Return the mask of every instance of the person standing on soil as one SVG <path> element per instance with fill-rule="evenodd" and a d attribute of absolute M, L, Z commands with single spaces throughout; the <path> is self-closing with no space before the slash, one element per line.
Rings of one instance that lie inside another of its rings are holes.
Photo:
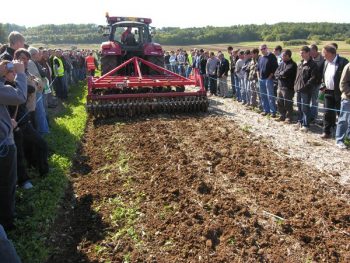
<path fill-rule="evenodd" d="M 298 120 L 297 127 L 303 132 L 308 132 L 309 128 L 310 120 L 310 103 L 313 89 L 317 84 L 319 80 L 318 69 L 317 65 L 311 57 L 310 52 L 310 48 L 307 46 L 302 46 L 300 53 L 302 59 L 301 63 L 298 65 L 296 78 L 294 86 L 295 92 L 297 92 L 298 114 Z"/>
<path fill-rule="evenodd" d="M 258 62 L 258 74 L 259 84 L 262 102 L 264 111 L 261 115 L 265 116 L 269 114 L 274 118 L 276 117 L 276 109 L 274 91 L 274 85 L 273 80 L 274 74 L 278 66 L 277 59 L 275 55 L 269 52 L 266 44 L 260 45 L 260 50 L 262 54 Z"/>
<path fill-rule="evenodd" d="M 207 76 L 209 79 L 209 83 L 210 95 L 214 95 L 217 96 L 217 72 L 218 64 L 220 63 L 219 59 L 215 56 L 214 52 L 210 52 L 210 56 L 206 64 L 206 72 Z"/>
<path fill-rule="evenodd" d="M 244 72 L 242 69 L 244 65 L 244 50 L 240 50 L 242 51 L 239 51 L 238 60 L 236 61 L 235 68 L 235 73 L 237 80 L 237 84 L 236 91 L 237 101 L 240 102 L 243 100 L 244 103 L 243 91 L 244 79 Z"/>
<path fill-rule="evenodd" d="M 220 61 L 218 69 L 219 88 L 221 95 L 223 98 L 227 98 L 228 96 L 228 91 L 227 80 L 229 68 L 229 63 L 222 53 L 218 57 Z"/>
<path fill-rule="evenodd" d="M 296 77 L 297 67 L 296 63 L 292 59 L 292 54 L 291 50 L 287 49 L 282 54 L 282 62 L 277 69 L 275 73 L 275 77 L 278 82 L 278 91 L 277 89 L 278 99 L 277 103 L 278 107 L 278 110 L 281 115 L 278 121 L 284 121 L 287 123 L 291 123 L 293 114 L 293 108 L 294 86 L 295 79 Z"/>
<path fill-rule="evenodd" d="M 321 84 L 322 83 L 318 83 L 315 87 L 312 93 L 310 115 L 311 113 L 310 121 L 312 122 L 317 119 L 318 113 L 318 100 Z M 311 46 L 310 44 L 310 53 L 312 58 L 316 63 L 318 67 L 319 72 L 319 76 L 322 76 L 324 64 L 325 60 L 318 50 L 318 48 L 316 44 L 312 44 Z"/>
<path fill-rule="evenodd" d="M 3 225 L 6 230 L 14 229 L 15 205 L 15 196 L 17 177 L 17 161 L 16 148 L 13 136 L 13 129 L 17 124 L 11 117 L 7 109 L 7 105 L 18 105 L 26 102 L 27 97 L 27 81 L 24 66 L 21 62 L 15 62 L 13 63 L 16 74 L 15 80 L 16 84 L 16 88 L 11 88 L 13 87 L 4 84 L 4 76 L 7 72 L 6 65 L 0 62 L 0 117 L 1 121 L 0 128 L 0 224 Z"/>
<path fill-rule="evenodd" d="M 342 92 L 341 99 L 340 115 L 339 116 L 336 131 L 336 146 L 340 148 L 341 149 L 346 149 L 347 147 L 344 143 L 345 137 L 346 137 L 350 138 L 350 63 L 348 63 L 344 68 L 342 74 L 340 82 L 340 91 Z"/>
<path fill-rule="evenodd" d="M 201 55 L 199 61 L 199 66 L 200 74 L 202 77 L 206 91 L 208 91 L 209 87 L 209 80 L 207 75 L 206 74 L 206 68 L 207 62 L 209 55 L 208 51 L 204 51 L 202 48 L 200 51 Z"/>
<path fill-rule="evenodd" d="M 259 107 L 261 111 L 262 109 L 260 94 L 258 91 L 258 87 L 257 70 L 257 63 L 259 59 L 259 49 L 255 48 L 256 49 L 252 49 L 251 54 L 252 54 L 252 58 L 251 62 L 249 66 L 249 74 L 248 79 L 250 83 L 250 88 L 251 94 L 250 101 L 250 105 L 254 108 L 258 106 L 257 101 L 257 97 L 259 97 Z"/>
<path fill-rule="evenodd" d="M 323 122 L 323 133 L 321 136 L 322 139 L 326 139 L 331 137 L 331 131 L 336 125 L 336 114 L 339 114 L 339 112 L 341 101 L 341 92 L 339 87 L 340 79 L 343 70 L 348 61 L 346 58 L 340 57 L 337 53 L 336 47 L 333 45 L 326 45 L 323 49 L 323 54 L 326 61 L 324 66 L 322 78 L 321 89 L 320 89 L 324 94 L 324 104 L 325 110 Z"/>

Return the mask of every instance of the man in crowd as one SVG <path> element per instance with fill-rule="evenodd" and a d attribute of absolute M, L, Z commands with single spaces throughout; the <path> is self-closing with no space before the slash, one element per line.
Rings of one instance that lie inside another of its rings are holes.
<path fill-rule="evenodd" d="M 9 34 L 8 39 L 9 43 L 8 45 L 2 54 L 0 54 L 0 60 L 6 60 L 11 61 L 13 60 L 15 51 L 20 48 L 24 48 L 25 39 L 24 39 L 23 35 L 16 31 L 13 31 Z"/>
<path fill-rule="evenodd" d="M 263 44 L 259 47 L 262 54 L 258 62 L 258 74 L 260 90 L 262 102 L 263 107 L 264 111 L 262 114 L 264 116 L 271 114 L 272 117 L 276 117 L 276 109 L 274 93 L 274 86 L 273 79 L 276 68 L 277 69 L 278 65 L 276 56 L 270 52 L 269 52 L 266 44 Z"/>
<path fill-rule="evenodd" d="M 90 52 L 88 57 L 87 55 L 86 59 L 85 57 L 86 66 L 88 74 L 88 76 L 93 76 L 94 78 L 95 74 L 95 70 L 98 68 L 98 64 L 96 58 L 94 57 L 92 52 Z"/>
<path fill-rule="evenodd" d="M 287 123 L 291 123 L 293 114 L 293 108 L 294 86 L 295 79 L 296 77 L 297 67 L 296 63 L 292 59 L 292 54 L 291 50 L 287 49 L 282 54 L 282 63 L 280 63 L 275 73 L 275 77 L 278 82 L 278 89 L 277 91 L 278 99 L 277 103 L 280 114 L 281 115 L 278 121 L 286 121 Z"/>
<path fill-rule="evenodd" d="M 322 139 L 330 138 L 332 129 L 336 126 L 336 113 L 340 114 L 339 113 L 340 106 L 341 100 L 341 92 L 339 87 L 340 79 L 343 70 L 348 61 L 346 58 L 340 57 L 337 53 L 336 47 L 332 45 L 326 45 L 323 49 L 323 54 L 326 61 L 324 66 L 322 79 L 321 90 L 324 94 L 324 104 L 325 110 L 323 122 L 323 133 L 321 136 Z"/>
<path fill-rule="evenodd" d="M 67 99 L 68 95 L 68 90 L 65 79 L 64 78 L 65 73 L 64 64 L 62 58 L 62 50 L 58 49 L 57 49 L 52 62 L 53 66 L 53 70 L 55 79 L 54 84 L 57 97 L 61 99 Z"/>
<path fill-rule="evenodd" d="M 319 80 L 318 69 L 317 65 L 312 59 L 310 53 L 310 48 L 307 46 L 303 46 L 300 51 L 300 54 L 302 59 L 300 63 L 297 68 L 297 74 L 294 86 L 295 92 L 297 92 L 298 114 L 298 121 L 297 126 L 300 130 L 304 132 L 308 132 L 310 121 L 310 104 L 312 92 Z"/>
<path fill-rule="evenodd" d="M 311 102 L 310 119 L 311 122 L 317 119 L 318 113 L 318 99 L 321 83 L 319 82 L 315 87 L 313 91 L 312 92 Z M 312 44 L 311 46 L 310 44 L 310 54 L 312 58 L 316 63 L 318 67 L 319 72 L 319 76 L 322 76 L 324 63 L 324 59 L 318 50 L 318 46 L 316 44 Z"/>
<path fill-rule="evenodd" d="M 220 63 L 219 61 L 218 73 L 219 85 L 220 95 L 225 98 L 229 97 L 228 96 L 228 91 L 227 80 L 229 68 L 229 63 L 222 53 L 218 56 Z"/>
<path fill-rule="evenodd" d="M 242 101 L 245 102 L 244 91 L 243 93 L 244 83 L 244 75 L 245 75 L 243 70 L 244 62 L 244 50 L 240 50 L 238 56 L 238 60 L 236 61 L 235 68 L 235 75 L 237 79 L 236 93 L 237 101 L 240 102 Z"/>
<path fill-rule="evenodd" d="M 253 108 L 257 107 L 257 97 L 259 97 L 259 104 L 261 104 L 260 94 L 258 90 L 258 86 L 257 69 L 257 63 L 259 59 L 259 49 L 255 48 L 256 49 L 252 49 L 251 53 L 252 55 L 252 59 L 249 66 L 249 75 L 248 79 L 250 83 L 251 96 L 250 99 L 250 104 Z M 260 108 L 262 109 L 262 106 L 260 105 L 261 106 Z"/>
<path fill-rule="evenodd" d="M 347 147 L 344 143 L 345 137 L 346 137 L 350 138 L 350 63 L 348 63 L 344 68 L 342 74 L 340 82 L 341 100 L 340 114 L 339 115 L 336 131 L 336 144 L 340 149 L 344 149 Z"/>
<path fill-rule="evenodd" d="M 220 61 L 219 60 L 215 55 L 214 52 L 210 52 L 210 56 L 208 60 L 207 61 L 206 68 L 206 72 L 207 76 L 209 79 L 209 83 L 210 95 L 217 95 L 217 68 Z"/>
<path fill-rule="evenodd" d="M 13 62 L 14 68 L 16 75 L 16 88 L 13 88 L 4 84 L 4 76 L 7 72 L 7 69 L 4 63 L 0 63 L 0 117 L 1 121 L 0 130 L 0 165 L 1 169 L 0 184 L 0 224 L 3 225 L 6 230 L 14 229 L 15 205 L 15 195 L 17 176 L 17 165 L 16 148 L 13 137 L 13 128 L 17 125 L 14 120 L 12 120 L 7 109 L 6 105 L 16 105 L 25 103 L 27 91 L 27 82 L 23 64 L 19 62 Z"/>

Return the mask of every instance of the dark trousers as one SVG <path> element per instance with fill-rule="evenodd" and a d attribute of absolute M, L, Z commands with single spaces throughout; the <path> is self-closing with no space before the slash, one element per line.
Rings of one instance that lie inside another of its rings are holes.
<path fill-rule="evenodd" d="M 66 82 L 64 76 L 59 76 L 61 77 L 56 77 L 53 84 L 55 91 L 57 97 L 61 99 L 66 99 L 68 96 L 68 91 Z"/>
<path fill-rule="evenodd" d="M 324 103 L 325 111 L 323 121 L 323 132 L 327 134 L 331 134 L 331 130 L 336 126 L 336 117 L 337 113 L 339 116 L 339 111 L 335 111 L 340 109 L 341 98 L 337 99 L 336 100 L 333 90 L 326 90 L 325 92 L 324 99 Z"/>
<path fill-rule="evenodd" d="M 13 145 L 4 145 L 0 147 L 0 224 L 4 226 L 5 229 L 9 228 L 13 225 L 14 221 L 15 213 L 15 194 L 17 178 L 17 164 L 16 151 L 16 147 L 13 143 Z"/>
<path fill-rule="evenodd" d="M 14 132 L 14 138 L 17 150 L 17 183 L 20 187 L 21 186 L 27 181 L 30 179 L 27 172 L 23 147 L 23 136 L 22 131 L 23 130 L 19 129 L 18 130 Z"/>
<path fill-rule="evenodd" d="M 92 70 L 88 70 L 88 76 L 95 76 L 95 69 L 90 69 Z"/>
<path fill-rule="evenodd" d="M 210 93 L 214 95 L 217 95 L 217 75 L 209 75 L 209 85 Z"/>
<path fill-rule="evenodd" d="M 30 122 L 21 127 L 23 135 L 23 146 L 25 154 L 26 159 L 29 165 L 33 166 L 38 169 L 41 176 L 43 176 L 47 174 L 49 170 L 48 161 L 48 147 L 46 142 L 41 136 L 33 127 Z"/>
<path fill-rule="evenodd" d="M 278 106 L 278 110 L 280 113 L 282 118 L 287 118 L 292 119 L 293 113 L 293 104 L 294 90 L 290 89 L 284 88 L 283 89 L 279 88 L 277 94 L 278 92 L 278 100 L 277 102 Z"/>

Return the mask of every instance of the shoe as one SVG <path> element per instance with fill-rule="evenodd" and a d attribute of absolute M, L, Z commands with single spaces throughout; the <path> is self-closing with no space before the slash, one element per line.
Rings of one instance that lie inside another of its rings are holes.
<path fill-rule="evenodd" d="M 267 116 L 269 114 L 265 112 L 262 112 L 261 115 L 263 116 Z"/>
<path fill-rule="evenodd" d="M 289 118 L 287 118 L 283 121 L 286 123 L 291 124 L 292 122 L 293 121 Z"/>
<path fill-rule="evenodd" d="M 309 128 L 304 126 L 300 128 L 300 131 L 306 133 L 309 131 Z"/>
<path fill-rule="evenodd" d="M 337 145 L 336 146 L 340 149 L 347 149 L 347 147 L 343 142 L 339 142 L 335 144 Z"/>
<path fill-rule="evenodd" d="M 28 190 L 32 188 L 33 188 L 33 186 L 31 182 L 30 181 L 26 181 L 21 187 L 23 189 Z"/>
<path fill-rule="evenodd" d="M 277 118 L 277 116 L 274 112 L 273 114 L 271 114 L 272 119 L 273 118 Z"/>
<path fill-rule="evenodd" d="M 300 130 L 302 126 L 300 122 L 297 122 L 295 125 L 295 130 Z"/>
<path fill-rule="evenodd" d="M 285 121 L 285 117 L 281 116 L 275 120 L 279 122 L 284 122 Z"/>
<path fill-rule="evenodd" d="M 331 135 L 326 133 L 324 133 L 319 137 L 322 139 L 326 139 L 331 138 Z"/>

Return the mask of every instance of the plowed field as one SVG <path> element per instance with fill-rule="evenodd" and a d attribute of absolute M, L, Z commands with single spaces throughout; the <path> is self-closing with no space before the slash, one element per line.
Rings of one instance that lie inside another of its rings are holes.
<path fill-rule="evenodd" d="M 81 147 L 74 162 L 71 187 L 63 204 L 62 213 L 56 223 L 51 242 L 56 248 L 55 253 L 50 257 L 49 262 L 344 262 L 350 262 L 350 215 L 349 192 L 327 175 L 288 157 L 272 148 L 268 143 L 250 133 L 248 126 L 241 127 L 228 118 L 204 115 L 197 117 L 189 116 L 140 119 L 128 122 L 105 121 L 97 123 L 89 122 Z"/>

